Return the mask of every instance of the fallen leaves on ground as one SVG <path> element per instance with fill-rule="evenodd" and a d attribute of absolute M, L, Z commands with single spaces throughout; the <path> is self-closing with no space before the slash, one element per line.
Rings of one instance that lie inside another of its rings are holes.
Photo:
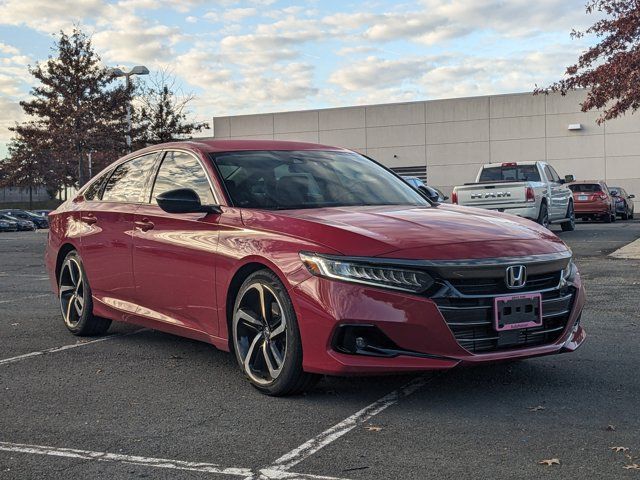
<path fill-rule="evenodd" d="M 538 463 L 541 464 L 549 466 L 556 465 L 560 465 L 560 460 L 556 458 L 551 458 L 553 459 L 548 459 L 539 461 Z"/>
<path fill-rule="evenodd" d="M 529 407 L 529 409 L 531 412 L 542 411 L 540 410 L 545 410 L 545 407 L 541 405 L 540 405 L 533 407 Z"/>
<path fill-rule="evenodd" d="M 629 470 L 640 470 L 640 465 L 639 465 L 635 463 L 634 464 L 626 465 L 622 468 Z"/>
<path fill-rule="evenodd" d="M 616 429 L 615 425 L 609 424 L 606 429 L 608 431 L 615 431 Z"/>
<path fill-rule="evenodd" d="M 627 452 L 629 449 L 627 447 L 619 446 L 613 446 L 609 448 L 617 453 L 620 452 Z"/>
<path fill-rule="evenodd" d="M 377 432 L 382 430 L 382 427 L 378 426 L 371 426 L 371 425 L 364 428 L 368 431 L 374 432 Z"/>

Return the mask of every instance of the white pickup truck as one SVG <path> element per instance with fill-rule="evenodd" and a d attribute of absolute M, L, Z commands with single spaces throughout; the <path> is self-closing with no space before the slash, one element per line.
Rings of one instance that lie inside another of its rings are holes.
<path fill-rule="evenodd" d="M 575 219 L 572 192 L 565 184 L 574 180 L 572 174 L 561 179 L 552 166 L 544 162 L 536 161 L 534 162 L 518 162 L 485 164 L 480 170 L 475 182 L 455 187 L 452 194 L 452 203 L 500 211 L 531 219 L 547 227 L 552 223 L 560 223 L 563 231 L 575 230 Z"/>

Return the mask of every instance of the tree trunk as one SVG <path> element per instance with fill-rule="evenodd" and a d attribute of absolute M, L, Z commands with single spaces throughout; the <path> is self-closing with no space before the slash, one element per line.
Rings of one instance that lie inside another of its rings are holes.
<path fill-rule="evenodd" d="M 29 185 L 29 209 L 32 210 L 33 208 L 33 189 L 32 185 Z"/>

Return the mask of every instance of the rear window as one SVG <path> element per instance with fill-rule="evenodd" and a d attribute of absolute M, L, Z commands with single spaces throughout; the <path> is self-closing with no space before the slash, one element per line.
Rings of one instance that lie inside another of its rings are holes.
<path fill-rule="evenodd" d="M 517 181 L 528 181 L 537 182 L 541 181 L 540 175 L 536 165 L 516 165 L 512 166 L 500 166 L 484 168 L 483 169 L 480 175 L 479 182 Z"/>
<path fill-rule="evenodd" d="M 571 191 L 573 192 L 577 192 L 582 193 L 580 192 L 588 193 L 599 192 L 603 190 L 599 184 L 574 184 L 568 186 Z"/>

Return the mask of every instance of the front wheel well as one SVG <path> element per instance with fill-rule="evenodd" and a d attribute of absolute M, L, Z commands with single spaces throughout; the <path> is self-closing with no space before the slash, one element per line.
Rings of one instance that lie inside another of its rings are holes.
<path fill-rule="evenodd" d="M 59 280 L 59 276 L 64 260 L 70 251 L 76 250 L 75 246 L 69 243 L 67 243 L 62 245 L 58 251 L 56 262 L 55 272 L 56 280 L 57 284 Z"/>
<path fill-rule="evenodd" d="M 257 262 L 251 262 L 241 267 L 234 275 L 229 285 L 226 300 L 226 315 L 229 350 L 233 352 L 232 328 L 233 309 L 237 295 L 243 283 L 249 275 L 259 270 L 265 270 L 272 271 L 267 265 Z"/>

